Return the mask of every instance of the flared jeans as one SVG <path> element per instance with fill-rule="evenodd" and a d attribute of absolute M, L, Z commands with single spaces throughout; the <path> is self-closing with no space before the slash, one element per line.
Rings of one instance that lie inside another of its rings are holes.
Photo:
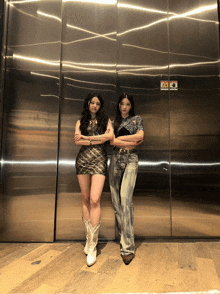
<path fill-rule="evenodd" d="M 136 152 L 121 153 L 118 151 L 114 151 L 111 160 L 109 174 L 109 178 L 111 194 L 112 202 L 115 215 L 116 223 L 118 230 L 120 238 L 121 250 L 121 255 L 127 255 L 135 252 L 134 233 L 133 220 L 134 216 L 133 197 L 133 193 L 136 181 L 137 174 L 138 170 L 138 156 Z"/>

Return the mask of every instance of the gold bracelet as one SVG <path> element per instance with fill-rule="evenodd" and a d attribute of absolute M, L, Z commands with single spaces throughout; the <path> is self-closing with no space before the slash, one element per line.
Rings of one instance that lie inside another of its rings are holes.
<path fill-rule="evenodd" d="M 100 140 L 100 135 L 98 135 L 98 140 Z"/>

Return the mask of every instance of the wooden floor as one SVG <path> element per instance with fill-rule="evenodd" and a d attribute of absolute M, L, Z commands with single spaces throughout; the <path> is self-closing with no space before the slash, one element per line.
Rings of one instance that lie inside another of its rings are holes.
<path fill-rule="evenodd" d="M 6 294 L 9 293 L 44 293 L 48 294 L 55 293 L 78 293 L 82 294 L 115 293 L 213 293 L 220 293 L 220 242 L 164 242 L 150 241 L 148 242 L 136 242 L 136 257 L 128 266 L 124 265 L 120 256 L 118 243 L 113 242 L 103 243 L 99 243 L 98 250 L 97 263 L 90 268 L 86 266 L 86 258 L 83 252 L 83 243 L 0 243 L 0 293 Z"/>

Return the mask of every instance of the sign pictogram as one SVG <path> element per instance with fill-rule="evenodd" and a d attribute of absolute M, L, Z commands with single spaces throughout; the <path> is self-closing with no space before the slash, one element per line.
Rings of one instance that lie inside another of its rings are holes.
<path fill-rule="evenodd" d="M 169 84 L 170 82 L 170 87 L 169 85 L 170 90 L 178 90 L 178 81 L 170 81 Z"/>
<path fill-rule="evenodd" d="M 169 90 L 169 81 L 160 81 L 160 90 Z"/>

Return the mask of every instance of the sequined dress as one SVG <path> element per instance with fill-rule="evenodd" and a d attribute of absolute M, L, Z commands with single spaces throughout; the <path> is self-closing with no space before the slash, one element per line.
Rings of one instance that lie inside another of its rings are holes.
<path fill-rule="evenodd" d="M 80 149 L 76 159 L 76 174 L 98 174 L 105 175 L 106 177 L 107 169 L 107 155 L 104 144 L 95 145 L 88 146 L 83 145 Z M 97 131 L 97 124 L 94 125 L 90 124 L 87 129 L 88 133 L 88 136 L 99 135 Z"/>

